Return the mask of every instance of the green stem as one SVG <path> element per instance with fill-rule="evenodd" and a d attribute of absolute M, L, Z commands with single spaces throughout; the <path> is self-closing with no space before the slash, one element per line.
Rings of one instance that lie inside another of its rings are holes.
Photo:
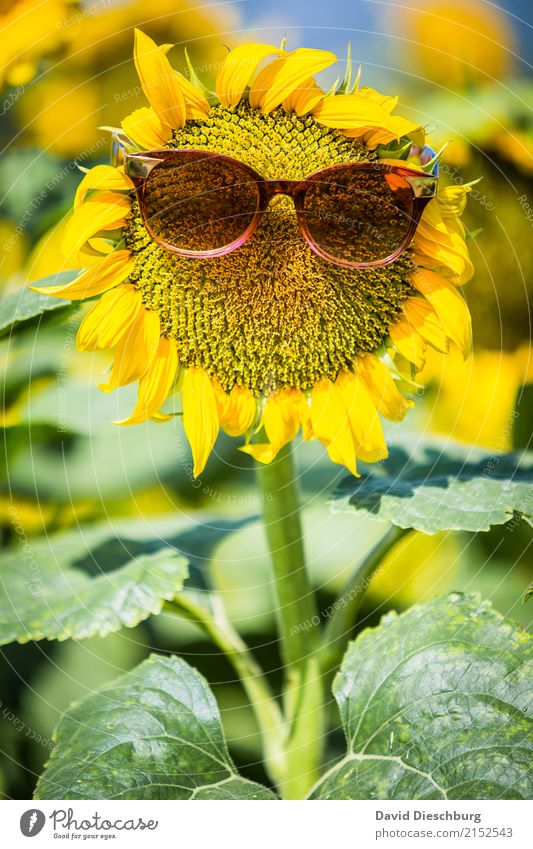
<path fill-rule="evenodd" d="M 323 636 L 321 654 L 321 667 L 323 672 L 328 675 L 339 665 L 348 644 L 360 608 L 367 588 L 373 575 L 381 564 L 384 558 L 403 536 L 408 533 L 411 529 L 403 529 L 392 525 L 382 538 L 377 542 L 346 582 L 333 606 L 334 610 L 330 617 Z"/>
<path fill-rule="evenodd" d="M 302 529 L 292 453 L 290 445 L 281 449 L 274 463 L 258 468 L 258 480 L 263 499 L 263 521 L 271 555 L 277 604 L 277 615 L 281 654 L 285 673 L 283 698 L 287 729 L 284 747 L 287 760 L 286 773 L 280 787 L 283 797 L 291 799 L 305 798 L 308 790 L 318 778 L 324 731 L 324 689 L 318 661 L 319 631 L 320 622 L 313 590 L 308 577 L 305 564 Z"/>
<path fill-rule="evenodd" d="M 318 613 L 312 588 L 306 571 L 302 530 L 293 459 L 290 446 L 285 446 L 272 463 L 258 468 L 258 480 L 263 499 L 262 515 L 275 577 L 275 590 L 278 604 L 277 613 L 282 657 L 287 667 L 298 666 L 318 644 Z"/>
<path fill-rule="evenodd" d="M 263 671 L 240 636 L 229 623 L 217 596 L 209 596 L 213 613 L 206 607 L 198 603 L 189 595 L 183 593 L 176 596 L 174 600 L 165 604 L 165 609 L 182 616 L 198 625 L 228 658 L 240 680 L 253 710 L 260 730 L 266 770 L 277 785 L 283 780 L 286 769 L 286 760 L 282 743 L 285 731 L 285 721 L 281 710 L 272 693 Z"/>

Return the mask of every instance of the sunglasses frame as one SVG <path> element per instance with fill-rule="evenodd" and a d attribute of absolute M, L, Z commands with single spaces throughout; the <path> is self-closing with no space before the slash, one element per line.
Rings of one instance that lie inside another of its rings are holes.
<path fill-rule="evenodd" d="M 354 269 L 376 268 L 385 266 L 395 261 L 409 246 L 414 236 L 427 203 L 436 195 L 438 183 L 438 164 L 432 174 L 406 167 L 387 164 L 379 161 L 344 163 L 325 167 L 301 180 L 276 180 L 266 179 L 249 166 L 232 157 L 214 152 L 190 148 L 160 149 L 144 152 L 132 152 L 126 149 L 128 140 L 114 133 L 112 140 L 111 162 L 114 166 L 123 165 L 125 173 L 133 182 L 144 224 L 151 237 L 165 249 L 184 257 L 207 259 L 224 255 L 242 246 L 253 234 L 273 197 L 277 195 L 286 195 L 292 199 L 303 238 L 314 253 L 330 263 Z M 257 204 L 252 221 L 238 239 L 223 247 L 205 251 L 194 251 L 178 248 L 157 236 L 151 228 L 145 197 L 146 187 L 150 174 L 157 165 L 177 159 L 180 153 L 194 153 L 200 158 L 210 158 L 227 161 L 249 177 L 257 185 Z M 385 258 L 369 262 L 353 262 L 332 256 L 314 241 L 308 229 L 304 212 L 304 203 L 307 190 L 324 176 L 344 169 L 348 166 L 361 172 L 377 172 L 396 175 L 405 179 L 412 191 L 412 212 L 410 226 L 401 245 Z M 421 151 L 428 156 L 433 153 L 429 147 Z"/>

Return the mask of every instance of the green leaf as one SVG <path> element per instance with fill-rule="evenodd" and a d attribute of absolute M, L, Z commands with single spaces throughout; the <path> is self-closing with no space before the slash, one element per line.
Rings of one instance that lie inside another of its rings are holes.
<path fill-rule="evenodd" d="M 25 287 L 0 298 L 0 336 L 9 334 L 19 329 L 26 329 L 29 323 L 39 318 L 45 313 L 49 314 L 54 312 L 77 308 L 71 301 L 36 293 Z M 42 279 L 38 281 L 39 286 L 49 286 L 69 283 L 77 276 L 78 272 L 67 271 L 59 273 Z"/>
<path fill-rule="evenodd" d="M 29 728 L 34 729 L 45 741 L 50 741 L 48 745 L 32 745 L 31 764 L 39 775 L 50 756 L 52 732 L 71 703 L 91 694 L 114 681 L 118 675 L 125 673 L 145 659 L 147 655 L 146 647 L 151 638 L 141 624 L 125 635 L 123 631 L 109 634 L 105 637 L 96 636 L 83 641 L 69 640 L 56 644 L 53 651 L 53 662 L 49 662 L 48 653 L 43 654 L 43 662 L 37 664 L 32 652 L 23 647 L 21 652 L 11 650 L 9 657 L 25 656 L 29 665 L 32 686 L 23 686 L 19 706 L 20 713 Z M 36 742 L 32 734 L 31 742 Z"/>
<path fill-rule="evenodd" d="M 110 686 L 73 706 L 61 720 L 54 736 L 56 743 L 49 762 L 36 788 L 35 799 L 49 799 L 272 799 L 276 798 L 268 789 L 239 777 L 229 756 L 215 699 L 204 678 L 180 658 L 153 655 L 134 670 L 121 677 Z"/>
<path fill-rule="evenodd" d="M 84 638 L 97 634 L 102 636 L 123 626 L 131 627 L 162 609 L 165 600 L 170 600 L 181 590 L 190 570 L 187 586 L 205 590 L 204 568 L 216 548 L 224 539 L 249 522 L 249 518 L 227 519 L 198 512 L 194 523 L 186 516 L 151 516 L 146 520 L 123 520 L 78 527 L 62 533 L 27 540 L 15 513 L 11 516 L 18 545 L 0 554 L 0 645 L 16 640 Z"/>
<path fill-rule="evenodd" d="M 477 597 L 456 594 L 414 607 L 402 615 L 388 614 L 377 628 L 364 630 L 349 648 L 332 687 L 339 706 L 348 746 L 347 756 L 327 773 L 311 794 L 313 799 L 529 799 L 533 794 L 533 775 L 530 768 L 533 743 L 531 712 L 533 702 L 531 687 L 532 639 L 515 625 L 505 620 Z"/>
<path fill-rule="evenodd" d="M 420 445 L 396 445 L 391 447 L 388 461 L 372 467 L 359 478 L 345 478 L 334 494 L 333 508 L 335 512 L 360 510 L 378 519 L 387 519 L 401 528 L 413 528 L 429 534 L 447 530 L 486 531 L 492 526 L 507 523 L 516 513 L 531 525 L 533 521 L 533 453 L 500 453 L 452 443 L 425 442 Z"/>
<path fill-rule="evenodd" d="M 82 563 L 64 563 L 60 555 L 60 545 L 47 558 L 39 557 L 31 545 L 27 542 L 28 554 L 4 555 L 0 564 L 0 644 L 45 639 L 82 639 L 96 634 L 103 636 L 124 627 L 132 627 L 152 614 L 159 613 L 165 600 L 170 600 L 182 587 L 187 574 L 186 560 L 170 548 L 163 548 L 153 554 L 137 556 L 118 569 L 90 576 Z"/>

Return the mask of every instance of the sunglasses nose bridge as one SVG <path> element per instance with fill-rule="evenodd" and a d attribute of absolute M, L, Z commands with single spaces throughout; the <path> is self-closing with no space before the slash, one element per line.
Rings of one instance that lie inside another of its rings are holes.
<path fill-rule="evenodd" d="M 275 195 L 286 195 L 292 198 L 295 196 L 301 184 L 299 180 L 265 180 L 264 183 L 269 199 Z"/>

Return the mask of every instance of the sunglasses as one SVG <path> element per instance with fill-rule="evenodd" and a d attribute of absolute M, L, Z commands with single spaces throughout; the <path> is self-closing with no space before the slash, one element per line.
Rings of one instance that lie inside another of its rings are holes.
<path fill-rule="evenodd" d="M 113 138 L 112 161 L 114 165 L 123 164 L 125 172 L 133 181 L 145 227 L 155 241 L 168 250 L 184 257 L 205 258 L 221 256 L 242 246 L 254 233 L 272 198 L 279 194 L 289 196 L 293 201 L 302 236 L 317 255 L 334 264 L 356 269 L 384 266 L 398 258 L 411 242 L 426 205 L 437 192 L 438 176 L 409 168 L 377 162 L 356 162 L 325 167 L 302 180 L 267 180 L 245 164 L 231 157 L 207 151 L 191 149 L 168 149 L 134 153 L 127 150 L 123 139 L 115 134 Z"/>

